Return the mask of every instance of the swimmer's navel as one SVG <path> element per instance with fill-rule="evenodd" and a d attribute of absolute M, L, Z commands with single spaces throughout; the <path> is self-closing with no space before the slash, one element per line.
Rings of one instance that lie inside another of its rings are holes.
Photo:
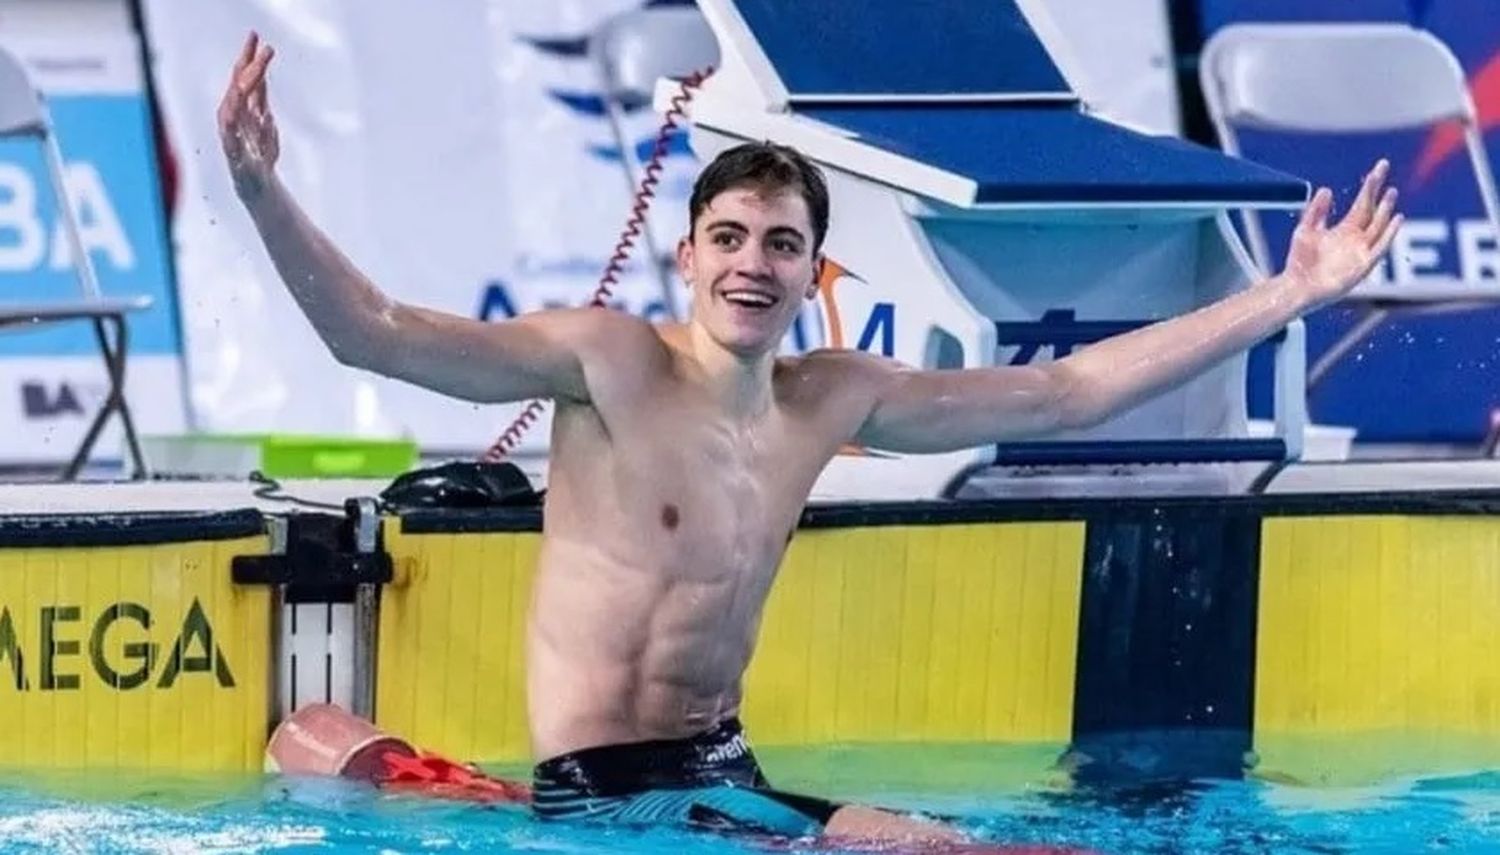
<path fill-rule="evenodd" d="M 680 512 L 676 505 L 668 503 L 662 506 L 660 518 L 663 527 L 669 530 L 675 530 L 679 524 L 680 520 Z"/>

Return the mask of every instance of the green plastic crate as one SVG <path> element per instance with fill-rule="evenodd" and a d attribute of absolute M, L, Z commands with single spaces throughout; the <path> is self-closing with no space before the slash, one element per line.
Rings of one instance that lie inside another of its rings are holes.
<path fill-rule="evenodd" d="M 163 476 L 242 478 L 257 470 L 271 478 L 378 478 L 393 477 L 413 469 L 419 460 L 417 444 L 412 440 L 281 434 L 192 434 L 172 436 L 162 435 L 141 437 L 148 468 L 155 474 Z"/>

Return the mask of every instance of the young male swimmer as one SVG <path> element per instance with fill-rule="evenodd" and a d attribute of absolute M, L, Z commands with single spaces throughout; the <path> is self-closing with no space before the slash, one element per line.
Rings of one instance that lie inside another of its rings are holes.
<path fill-rule="evenodd" d="M 828 190 L 818 169 L 789 147 L 751 142 L 722 153 L 698 178 L 690 203 L 690 231 L 677 246 L 678 271 L 693 293 L 687 324 L 656 327 L 626 313 L 588 309 L 544 311 L 493 324 L 392 301 L 367 279 L 307 217 L 277 176 L 278 141 L 265 86 L 272 50 L 249 36 L 217 115 L 233 183 L 289 290 L 338 361 L 474 402 L 556 401 L 543 538 L 527 632 L 527 676 L 537 815 L 657 821 L 785 834 L 912 840 L 951 839 L 954 831 L 912 818 L 775 791 L 762 776 L 738 718 L 742 682 L 768 590 L 815 477 L 844 443 L 902 452 L 943 452 L 1094 424 L 1183 382 L 1353 288 L 1385 252 L 1400 224 L 1384 161 L 1371 170 L 1345 219 L 1330 227 L 1331 192 L 1320 188 L 1301 216 L 1283 272 L 1210 306 L 1097 344 L 1051 364 L 952 371 L 920 371 L 862 352 L 825 350 L 790 359 L 775 354 L 803 301 L 813 298 L 829 216 Z"/>

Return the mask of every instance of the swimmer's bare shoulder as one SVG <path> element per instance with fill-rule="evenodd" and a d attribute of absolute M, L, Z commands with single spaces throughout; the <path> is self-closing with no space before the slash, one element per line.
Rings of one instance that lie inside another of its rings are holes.
<path fill-rule="evenodd" d="M 663 347 L 648 323 L 623 313 L 590 308 L 541 310 L 498 322 L 481 321 L 394 301 L 381 312 L 379 322 L 370 325 L 356 356 L 341 361 L 465 400 L 483 403 L 499 403 L 545 397 L 565 402 L 588 403 L 600 385 L 624 381 L 623 374 L 648 368 Z"/>
<path fill-rule="evenodd" d="M 900 369 L 900 364 L 859 350 L 819 348 L 797 356 L 781 357 L 777 359 L 777 381 L 788 393 L 799 396 L 804 394 L 820 398 L 836 391 L 859 399 L 872 394 L 891 371 Z"/>
<path fill-rule="evenodd" d="M 899 363 L 856 350 L 840 349 L 816 349 L 802 355 L 778 358 L 775 376 L 778 398 L 783 404 L 818 422 L 837 435 L 835 439 L 840 442 L 852 440 L 879 400 L 882 390 L 902 367 Z"/>
<path fill-rule="evenodd" d="M 832 430 L 848 432 L 840 439 L 870 448 L 909 453 L 941 453 L 998 441 L 1040 434 L 1064 425 L 1069 392 L 1077 385 L 1063 365 L 1015 366 L 941 370 L 918 369 L 893 360 L 856 350 L 826 349 L 813 351 L 799 359 L 783 360 L 779 369 L 785 380 L 779 381 L 789 401 L 805 401 Z"/>

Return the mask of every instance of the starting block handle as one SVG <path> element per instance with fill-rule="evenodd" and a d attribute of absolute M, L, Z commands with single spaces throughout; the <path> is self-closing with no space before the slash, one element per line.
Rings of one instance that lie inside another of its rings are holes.
<path fill-rule="evenodd" d="M 1037 466 L 1218 463 L 1280 461 L 1288 457 L 1287 445 L 1281 438 L 1265 439 L 1145 440 L 1007 443 L 996 446 L 993 466 Z"/>

